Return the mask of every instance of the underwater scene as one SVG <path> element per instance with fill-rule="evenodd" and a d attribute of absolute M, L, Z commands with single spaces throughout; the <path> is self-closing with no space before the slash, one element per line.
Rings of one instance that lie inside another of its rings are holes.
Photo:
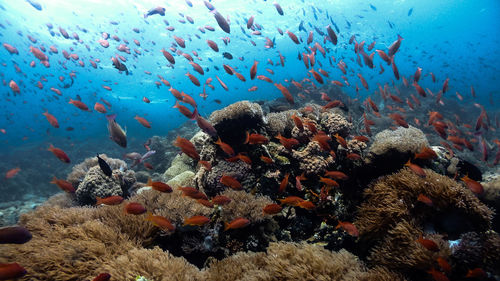
<path fill-rule="evenodd" d="M 393 281 L 500 280 L 500 91 L 500 2 L 496 0 L 369 0 L 204 0 L 71 0 L 0 0 L 0 20 L 0 280 L 145 281 L 182 280 L 338 280 Z"/>

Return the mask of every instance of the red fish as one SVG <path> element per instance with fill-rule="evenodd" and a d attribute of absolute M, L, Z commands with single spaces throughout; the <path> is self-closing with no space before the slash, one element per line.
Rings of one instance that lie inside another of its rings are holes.
<path fill-rule="evenodd" d="M 175 142 L 174 141 L 174 145 L 180 148 L 182 152 L 189 156 L 191 158 L 198 161 L 200 158 L 198 153 L 194 145 L 188 140 L 179 136 L 177 136 L 177 138 Z"/>
<path fill-rule="evenodd" d="M 273 84 L 280 90 L 285 98 L 289 103 L 293 105 L 294 104 L 294 100 L 292 95 L 291 94 L 288 89 L 281 84 L 275 84 L 277 83 Z"/>
<path fill-rule="evenodd" d="M 19 226 L 11 226 L 9 227 L 0 227 L 0 244 L 23 244 L 31 240 L 32 238 L 32 234 L 25 227 Z M 0 278 L 0 280 L 4 280 L 2 279 Z"/>
<path fill-rule="evenodd" d="M 293 147 L 298 145 L 299 143 L 299 141 L 293 138 L 288 138 L 282 137 L 280 133 L 276 137 L 280 142 L 286 149 L 291 150 Z"/>
<path fill-rule="evenodd" d="M 427 249 L 434 252 L 438 252 L 439 250 L 439 246 L 433 241 L 428 239 L 424 239 L 421 235 L 416 241 L 417 242 Z"/>
<path fill-rule="evenodd" d="M 99 275 L 95 277 L 92 281 L 109 281 L 111 279 L 111 275 L 108 273 L 100 273 Z"/>
<path fill-rule="evenodd" d="M 278 192 L 281 193 L 285 190 L 288 184 L 288 179 L 290 174 L 288 173 L 287 173 L 281 182 L 279 188 Z"/>
<path fill-rule="evenodd" d="M 359 233 L 357 227 L 353 224 L 349 222 L 345 222 L 339 221 L 338 226 L 337 224 L 336 229 L 341 228 L 345 231 L 350 235 L 354 237 L 358 237 L 359 235 Z"/>
<path fill-rule="evenodd" d="M 134 202 L 130 202 L 124 206 L 124 212 L 128 214 L 139 215 L 146 213 L 146 209 L 142 204 Z"/>
<path fill-rule="evenodd" d="M 482 194 L 484 191 L 484 189 L 482 185 L 478 182 L 468 177 L 468 175 L 465 176 L 461 178 L 461 179 L 472 192 L 476 194 Z"/>
<path fill-rule="evenodd" d="M 364 77 L 359 73 L 357 74 L 361 82 L 364 87 L 364 88 L 368 90 L 369 88 L 368 84 Z"/>
<path fill-rule="evenodd" d="M 283 199 L 279 199 L 280 203 L 283 205 L 296 206 L 301 202 L 305 201 L 305 200 L 299 197 L 295 196 L 289 196 Z"/>
<path fill-rule="evenodd" d="M 51 182 L 49 183 L 54 184 L 55 184 L 62 190 L 69 193 L 74 193 L 76 190 L 71 183 L 67 181 L 62 179 L 58 179 L 54 176 Z"/>
<path fill-rule="evenodd" d="M 23 276 L 27 273 L 26 269 L 25 269 L 17 263 L 0 263 L 0 280 L 4 280 L 15 279 L 19 278 Z"/>
<path fill-rule="evenodd" d="M 473 269 L 469 269 L 467 274 L 466 277 L 467 278 L 486 278 L 487 276 L 486 272 L 483 269 L 479 268 L 475 268 Z"/>
<path fill-rule="evenodd" d="M 254 60 L 254 62 L 250 70 L 250 75 L 252 81 L 255 77 L 257 72 L 257 67 L 258 61 Z"/>
<path fill-rule="evenodd" d="M 422 159 L 424 160 L 437 158 L 437 156 L 436 152 L 429 147 L 424 147 L 419 153 L 415 153 L 415 159 Z"/>
<path fill-rule="evenodd" d="M 240 182 L 233 177 L 225 175 L 224 175 L 220 178 L 220 182 L 225 185 L 233 189 L 237 190 L 241 190 L 242 188 L 242 186 Z"/>
<path fill-rule="evenodd" d="M 437 260 L 438 265 L 440 266 L 442 270 L 448 274 L 451 273 L 452 268 L 451 267 L 449 263 L 443 258 L 442 257 L 438 257 Z"/>
<path fill-rule="evenodd" d="M 405 166 L 409 167 L 414 173 L 422 177 L 425 177 L 426 175 L 425 171 L 419 166 L 415 164 L 411 163 L 411 162 L 409 159 L 405 165 Z"/>
<path fill-rule="evenodd" d="M 109 205 L 117 205 L 121 203 L 124 199 L 123 197 L 116 195 L 113 196 L 105 197 L 106 198 L 96 197 L 96 204 L 94 205 L 102 205 L 100 204 Z"/>
<path fill-rule="evenodd" d="M 388 51 L 388 55 L 389 57 L 393 57 L 399 49 L 403 39 L 398 33 L 398 39 L 391 44 Z"/>
<path fill-rule="evenodd" d="M 19 54 L 18 49 L 13 46 L 7 43 L 3 43 L 4 48 L 11 54 Z"/>
<path fill-rule="evenodd" d="M 199 215 L 198 215 L 187 218 L 184 221 L 184 226 L 188 225 L 193 226 L 202 226 L 210 222 L 210 220 L 208 217 Z"/>
<path fill-rule="evenodd" d="M 98 112 L 103 113 L 107 113 L 107 111 L 103 104 L 96 102 L 94 106 L 94 110 L 96 110 Z"/>
<path fill-rule="evenodd" d="M 300 44 L 300 43 L 296 35 L 293 33 L 287 30 L 286 32 L 292 41 L 296 44 Z"/>
<path fill-rule="evenodd" d="M 219 82 L 223 88 L 227 91 L 228 91 L 228 88 L 226 84 L 216 75 L 216 77 Z"/>
<path fill-rule="evenodd" d="M 47 111 L 43 113 L 42 113 L 46 118 L 51 125 L 55 128 L 59 128 L 59 124 L 57 119 Z"/>
<path fill-rule="evenodd" d="M 148 214 L 145 220 L 148 221 L 152 222 L 153 224 L 154 225 L 162 229 L 170 232 L 174 232 L 176 228 L 175 229 L 175 225 L 172 224 L 170 220 L 162 216 L 154 215 L 152 213 L 148 212 Z"/>
<path fill-rule="evenodd" d="M 219 145 L 220 148 L 227 154 L 234 157 L 235 153 L 232 147 L 226 143 L 222 142 L 220 138 L 219 137 L 215 144 Z"/>
<path fill-rule="evenodd" d="M 58 148 L 55 147 L 51 144 L 49 148 L 48 147 L 48 151 L 50 151 L 59 159 L 63 162 L 68 163 L 70 163 L 70 160 L 66 153 L 62 150 Z"/>
<path fill-rule="evenodd" d="M 160 181 L 157 181 L 153 182 L 149 177 L 148 180 L 146 186 L 151 186 L 153 190 L 168 193 L 172 192 L 172 188 L 167 184 Z"/>
<path fill-rule="evenodd" d="M 16 94 L 20 94 L 20 89 L 16 82 L 12 80 L 9 82 L 9 86 L 14 93 Z"/>
<path fill-rule="evenodd" d="M 221 195 L 214 196 L 211 200 L 213 203 L 221 206 L 225 205 L 231 202 L 232 201 L 229 197 Z"/>
<path fill-rule="evenodd" d="M 250 221 L 248 219 L 240 217 L 235 219 L 229 223 L 226 222 L 225 224 L 224 231 L 226 231 L 230 229 L 236 229 L 243 228 L 249 225 L 250 225 Z"/>
<path fill-rule="evenodd" d="M 429 206 L 433 206 L 433 204 L 432 200 L 428 197 L 424 195 L 421 193 L 420 193 L 417 198 L 417 201 L 419 201 Z"/>
<path fill-rule="evenodd" d="M 192 113 L 186 106 L 180 104 L 178 100 L 177 99 L 175 106 L 174 104 L 173 108 L 177 108 L 181 114 L 182 114 L 189 119 L 194 120 L 198 115 L 197 107 Z"/>
<path fill-rule="evenodd" d="M 205 41 L 207 42 L 208 46 L 216 52 L 220 51 L 219 50 L 218 46 L 217 45 L 214 41 L 210 40 Z"/>
<path fill-rule="evenodd" d="M 266 137 L 260 134 L 255 133 L 249 134 L 247 131 L 246 133 L 246 138 L 244 144 L 253 144 L 251 145 L 260 144 L 267 144 L 269 141 L 270 140 Z"/>
<path fill-rule="evenodd" d="M 325 176 L 330 177 L 337 180 L 347 180 L 348 178 L 348 176 L 344 173 L 340 171 L 326 171 L 325 174 Z"/>
<path fill-rule="evenodd" d="M 134 118 L 135 119 L 142 125 L 147 128 L 151 128 L 151 126 L 149 122 L 150 121 L 148 121 L 144 118 L 143 117 L 139 117 L 137 114 Z"/>
<path fill-rule="evenodd" d="M 5 177 L 7 179 L 13 178 L 21 169 L 18 167 L 16 168 L 14 168 L 6 172 Z"/>
<path fill-rule="evenodd" d="M 69 103 L 72 104 L 78 108 L 84 111 L 89 111 L 89 109 L 87 105 L 82 102 L 78 100 L 74 100 L 70 99 Z"/>
<path fill-rule="evenodd" d="M 282 211 L 282 207 L 280 205 L 276 204 L 272 203 L 274 204 L 269 204 L 264 207 L 263 209 L 263 213 L 268 215 L 272 215 L 280 213 Z"/>

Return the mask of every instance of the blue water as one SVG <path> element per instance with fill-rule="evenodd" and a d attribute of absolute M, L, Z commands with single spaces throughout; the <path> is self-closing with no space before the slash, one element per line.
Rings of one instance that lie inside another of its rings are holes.
<path fill-rule="evenodd" d="M 217 10 L 230 21 L 231 33 L 227 34 L 219 27 L 213 15 L 201 1 L 192 0 L 192 8 L 185 1 L 40 1 L 43 10 L 38 10 L 25 1 L 3 0 L 0 11 L 0 42 L 11 44 L 19 50 L 19 55 L 10 55 L 5 48 L 0 47 L 0 74 L 3 82 L 2 90 L 0 126 L 6 133 L 0 133 L 1 153 L 10 155 L 2 173 L 18 165 L 12 152 L 30 148 L 44 151 L 50 143 L 72 151 L 75 160 L 91 156 L 78 154 L 78 148 L 93 143 L 110 143 L 105 115 L 93 110 L 94 104 L 103 98 L 111 102 L 112 107 L 108 112 L 117 114 L 117 121 L 126 128 L 128 136 L 138 145 L 154 135 L 164 135 L 188 120 L 173 107 L 175 100 L 164 84 L 158 87 L 154 84 L 160 74 L 177 89 L 193 96 L 198 104 L 201 115 L 207 117 L 213 111 L 239 100 L 270 100 L 282 97 L 280 91 L 270 83 L 249 79 L 249 71 L 255 59 L 259 62 L 257 75 L 266 75 L 276 82 L 288 86 L 291 79 L 299 81 L 307 77 L 309 73 L 297 56 L 307 50 L 307 33 L 298 29 L 302 20 L 307 31 L 314 30 L 314 26 L 326 33 L 325 27 L 334 23 L 338 26 L 339 43 L 335 46 L 315 32 L 313 38 L 329 51 L 324 59 L 318 52 L 316 58 L 330 75 L 329 80 L 341 80 L 341 72 L 335 63 L 331 66 L 327 57 L 342 59 L 348 66 L 347 76 L 351 85 L 342 89 L 353 98 L 357 97 L 355 85 L 359 86 L 360 99 L 372 94 L 379 84 L 392 83 L 394 76 L 390 67 L 384 64 L 385 72 L 379 76 L 379 65 L 382 61 L 375 53 L 375 68 L 360 67 L 356 64 L 353 46 L 347 43 L 353 34 L 359 42 L 366 41 L 365 47 L 376 40 L 375 49 L 385 50 L 400 34 L 404 39 L 396 58 L 400 74 L 408 79 L 419 66 L 423 69 L 420 85 L 437 93 L 446 77 L 450 77 L 450 91 L 444 95 L 455 99 L 455 92 L 460 92 L 464 98 L 463 104 L 471 104 L 470 85 L 474 86 L 478 97 L 474 100 L 493 112 L 498 111 L 499 98 L 498 79 L 500 60 L 498 29 L 500 25 L 500 2 L 494 0 L 476 1 L 434 0 L 412 1 L 280 1 L 285 14 L 280 17 L 271 1 L 211 1 Z M 196 73 L 185 58 L 176 55 L 175 67 L 171 68 L 160 50 L 169 48 L 174 42 L 173 35 L 184 38 L 187 46 L 179 50 L 190 54 L 205 70 L 205 76 Z M 31 45 L 48 47 L 54 44 L 59 54 L 49 54 L 50 68 L 46 68 L 29 51 Z M 186 75 L 187 71 L 203 82 L 211 76 L 215 90 L 206 87 L 208 97 L 205 101 L 199 95 L 204 88 L 194 86 Z M 110 58 L 116 54 L 124 56 L 131 75 L 126 75 L 113 68 Z M 255 15 L 255 23 L 262 26 L 262 36 L 253 35 L 246 27 L 246 21 L 251 15 Z M 103 31 L 118 36 L 121 42 L 109 38 L 110 47 L 106 49 L 98 45 Z M 67 102 L 70 98 L 75 99 L 78 94 L 92 112 L 83 112 Z M 246 77 L 246 83 L 225 73 L 221 64 L 228 64 Z M 144 20 L 143 14 L 158 4 L 166 8 L 166 16 L 153 15 Z M 46 109 L 59 120 L 60 129 L 53 128 L 42 114 Z M 305 42 L 295 45 L 286 34 L 280 35 L 276 28 L 293 32 Z M 81 67 L 77 62 L 63 58 L 62 50 L 77 54 L 85 66 Z M 69 72 L 74 72 L 76 77 L 71 87 L 62 89 L 58 76 L 65 77 L 64 83 L 70 83 Z M 132 118 L 137 115 L 144 117 L 151 122 L 152 128 L 146 129 Z M 125 38 L 133 54 L 120 53 L 116 48 Z M 13 96 L 8 84 L 12 79 L 20 86 L 21 95 Z M 217 54 L 207 46 L 206 39 L 217 41 L 220 50 Z M 371 86 L 367 92 L 361 85 L 356 73 L 361 73 Z M 264 48 L 265 36 L 275 40 L 275 48 L 269 49 Z M 199 32 L 198 26 L 212 25 L 216 31 Z M 218 75 L 229 87 L 229 91 L 225 91 L 214 76 Z M 55 99 L 51 87 L 61 89 L 62 96 Z M 63 38 L 59 32 L 60 26 L 70 34 L 70 39 Z M 41 89 L 35 86 L 43 75 L 47 80 Z M 231 60 L 224 59 L 221 52 L 229 52 L 235 57 Z M 278 50 L 285 58 L 285 67 L 280 66 Z M 100 59 L 97 69 L 92 68 L 89 61 Z M 432 83 L 428 73 L 433 72 L 439 81 Z M 178 22 L 192 16 L 194 24 Z M 226 46 L 222 41 L 222 37 L 230 37 L 230 43 Z M 176 31 L 167 31 L 165 19 Z M 71 37 L 73 32 L 79 34 L 80 42 Z M 247 91 L 252 85 L 259 88 L 254 92 Z M 36 39 L 36 44 L 29 41 L 28 34 Z M 140 48 L 133 43 L 134 38 L 141 42 Z M 112 91 L 103 90 L 103 85 L 111 86 Z M 150 99 L 151 104 L 143 103 L 143 97 Z M 273 70 L 275 75 L 268 74 L 266 68 Z M 21 71 L 17 73 L 13 65 L 18 65 Z M 29 67 L 31 61 L 37 62 L 35 67 Z M 274 62 L 274 66 L 267 63 L 268 58 Z M 142 53 L 134 56 L 134 49 Z M 73 127 L 74 131 L 67 131 L 66 127 Z M 49 29 L 46 23 L 51 23 L 53 28 Z M 199 59 L 191 52 L 197 51 Z"/>

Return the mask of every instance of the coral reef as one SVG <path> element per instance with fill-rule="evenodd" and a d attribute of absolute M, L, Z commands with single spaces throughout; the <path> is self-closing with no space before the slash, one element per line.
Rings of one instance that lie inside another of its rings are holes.
<path fill-rule="evenodd" d="M 99 155 L 110 167 L 113 171 L 112 177 L 109 177 L 104 174 L 100 168 L 97 161 L 97 157 L 86 158 L 85 161 L 73 167 L 72 172 L 68 175 L 67 179 L 76 189 L 75 193 L 77 202 L 81 205 L 95 204 L 97 196 L 102 198 L 114 195 L 126 195 L 138 186 L 136 185 L 135 172 L 127 169 L 127 165 L 124 161 L 107 157 L 105 154 Z"/>
<path fill-rule="evenodd" d="M 325 130 L 328 134 L 333 135 L 337 134 L 343 137 L 347 136 L 352 128 L 352 123 L 348 122 L 346 118 L 340 114 L 336 113 L 328 112 L 322 112 L 320 118 L 320 122 Z"/>
<path fill-rule="evenodd" d="M 447 233 L 447 239 L 457 238 L 462 233 L 473 230 L 486 231 L 491 227 L 493 212 L 476 198 L 472 192 L 456 181 L 427 169 L 425 171 L 426 177 L 421 177 L 406 167 L 397 173 L 379 179 L 365 191 L 366 200 L 362 203 L 358 210 L 358 215 L 355 223 L 359 230 L 361 242 L 374 246 L 369 253 L 369 259 L 373 264 L 386 266 L 390 269 L 407 272 L 419 269 L 426 270 L 432 267 L 435 263 L 437 256 L 447 257 L 450 253 L 447 243 L 441 239 L 439 235 L 430 235 L 424 234 L 424 229 L 432 229 L 440 233 Z M 421 235 L 436 242 L 440 248 L 438 252 L 429 251 L 419 245 L 416 240 Z M 417 199 L 421 193 L 432 200 L 432 206 L 428 206 Z"/>
<path fill-rule="evenodd" d="M 254 177 L 252 175 L 252 170 L 250 165 L 246 163 L 240 161 L 236 162 L 220 161 L 212 167 L 211 171 L 205 172 L 203 179 L 198 187 L 202 190 L 209 196 L 214 196 L 229 188 L 220 182 L 220 180 L 223 175 L 230 176 L 241 182 L 243 187 L 248 186 L 253 186 L 254 181 Z"/>
<path fill-rule="evenodd" d="M 387 155 L 391 153 L 397 153 L 401 154 L 416 153 L 420 151 L 424 147 L 430 146 L 427 139 L 421 130 L 410 125 L 409 128 L 399 127 L 395 130 L 385 130 L 375 135 L 374 140 L 369 149 L 369 153 L 372 158 L 381 155 Z"/>
<path fill-rule="evenodd" d="M 287 111 L 277 112 L 273 112 L 266 114 L 265 118 L 267 125 L 267 131 L 269 135 L 274 137 L 279 134 L 285 135 L 293 129 L 294 125 L 293 121 L 290 117 L 298 111 L 294 110 L 289 110 Z"/>
<path fill-rule="evenodd" d="M 324 151 L 316 141 L 310 141 L 305 148 L 299 151 L 295 150 L 292 151 L 292 156 L 299 164 L 300 173 L 303 172 L 307 175 L 312 175 L 310 174 L 318 175 L 322 175 L 326 171 L 329 166 L 333 164 L 335 160 L 329 153 Z M 285 153 L 286 149 L 281 152 Z"/>

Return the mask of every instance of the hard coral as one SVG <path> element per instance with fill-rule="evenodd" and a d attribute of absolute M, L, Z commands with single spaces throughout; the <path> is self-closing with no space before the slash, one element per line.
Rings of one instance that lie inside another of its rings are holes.
<path fill-rule="evenodd" d="M 252 222 L 259 222 L 265 220 L 267 217 L 263 213 L 263 209 L 266 205 L 274 203 L 269 197 L 265 196 L 259 196 L 253 195 L 244 191 L 226 190 L 221 194 L 230 198 L 231 198 L 231 202 L 224 206 L 221 215 L 221 219 L 224 221 L 231 221 L 236 218 L 241 217 L 248 219 Z"/>
<path fill-rule="evenodd" d="M 374 155 L 379 156 L 387 153 L 393 151 L 401 154 L 414 153 L 420 152 L 423 147 L 428 147 L 429 144 L 423 132 L 419 129 L 409 125 L 409 128 L 399 127 L 395 131 L 389 130 L 385 130 L 375 135 L 374 140 L 372 144 L 369 149 L 369 152 Z"/>
<path fill-rule="evenodd" d="M 305 173 L 307 175 L 319 175 L 324 173 L 330 165 L 331 165 L 336 161 L 328 152 L 324 151 L 316 141 L 310 141 L 307 145 L 303 150 L 292 150 L 292 157 L 298 161 L 300 171 Z"/>
<path fill-rule="evenodd" d="M 266 115 L 265 118 L 267 125 L 267 131 L 269 135 L 273 137 L 279 134 L 285 135 L 293 129 L 294 125 L 293 121 L 291 117 L 292 115 L 298 112 L 295 110 L 289 110 L 287 111 L 277 112 L 273 112 Z"/>
<path fill-rule="evenodd" d="M 328 112 L 322 112 L 320 122 L 325 132 L 331 135 L 338 134 L 343 137 L 349 136 L 348 135 L 353 126 L 345 117 L 340 114 L 336 113 Z"/>
<path fill-rule="evenodd" d="M 115 195 L 126 195 L 130 190 L 134 188 L 136 181 L 134 171 L 127 169 L 127 165 L 124 161 L 107 157 L 105 154 L 99 156 L 110 166 L 113 171 L 112 177 L 109 177 L 104 174 L 100 168 L 97 161 L 97 157 L 88 158 L 83 162 L 73 167 L 72 172 L 68 175 L 67 179 L 74 187 L 78 187 L 75 194 L 77 203 L 81 205 L 95 204 L 95 197 L 105 197 Z"/>
<path fill-rule="evenodd" d="M 264 121 L 263 118 L 264 114 L 259 104 L 246 101 L 241 101 L 230 105 L 220 110 L 217 110 L 212 113 L 209 119 L 212 124 L 215 128 L 220 138 L 231 145 L 236 144 L 243 143 L 245 136 L 245 131 L 253 129 L 258 129 L 264 125 Z"/>
<path fill-rule="evenodd" d="M 254 178 L 251 172 L 251 165 L 241 161 L 234 162 L 230 162 L 222 160 L 216 163 L 212 168 L 211 171 L 204 173 L 202 181 L 198 180 L 198 188 L 202 189 L 208 196 L 214 196 L 220 193 L 228 188 L 228 187 L 221 183 L 220 180 L 223 175 L 231 176 L 237 180 L 245 187 L 247 182 L 251 187 Z"/>

